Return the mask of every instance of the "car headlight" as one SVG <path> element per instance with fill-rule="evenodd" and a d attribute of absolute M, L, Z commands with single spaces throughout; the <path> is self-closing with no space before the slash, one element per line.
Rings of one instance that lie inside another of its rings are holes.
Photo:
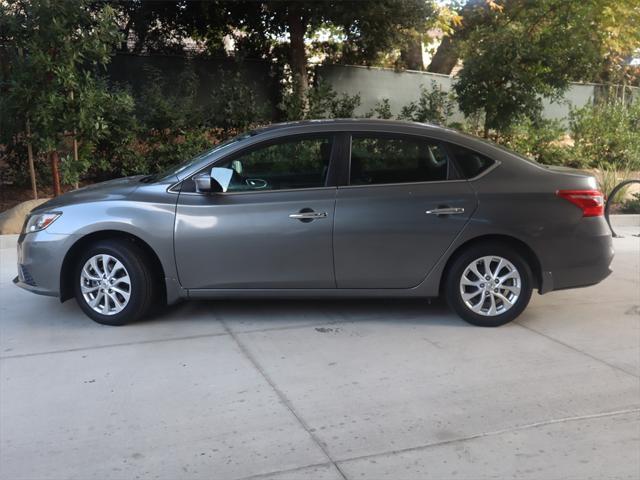
<path fill-rule="evenodd" d="M 58 218 L 63 214 L 59 212 L 45 212 L 47 213 L 34 214 L 30 215 L 25 225 L 24 233 L 31 233 L 40 231 L 45 229 L 49 226 Z"/>

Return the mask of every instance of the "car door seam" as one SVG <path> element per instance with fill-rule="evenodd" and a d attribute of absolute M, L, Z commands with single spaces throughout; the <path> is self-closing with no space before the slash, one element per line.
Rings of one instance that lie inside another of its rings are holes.
<path fill-rule="evenodd" d="M 333 266 L 333 278 L 334 288 L 338 289 L 337 284 L 336 264 L 335 257 L 334 238 L 335 226 L 335 220 L 337 208 L 337 202 L 338 188 L 336 188 L 334 198 L 333 207 L 333 211 L 331 229 L 331 251 Z"/>

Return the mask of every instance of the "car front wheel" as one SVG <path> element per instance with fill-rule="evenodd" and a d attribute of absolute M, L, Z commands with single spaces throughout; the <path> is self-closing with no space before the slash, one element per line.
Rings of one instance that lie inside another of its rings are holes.
<path fill-rule="evenodd" d="M 118 326 L 138 320 L 148 312 L 152 303 L 154 282 L 143 251 L 131 241 L 104 240 L 94 244 L 84 251 L 77 262 L 74 279 L 76 300 L 83 311 L 96 322 L 107 325 Z"/>
<path fill-rule="evenodd" d="M 509 245 L 504 244 L 480 244 L 471 247 L 464 251 L 453 262 L 448 272 L 445 288 L 447 302 L 452 309 L 467 322 L 479 326 L 495 327 L 508 323 L 520 315 L 529 302 L 532 292 L 532 274 L 529 266 L 521 254 Z"/>

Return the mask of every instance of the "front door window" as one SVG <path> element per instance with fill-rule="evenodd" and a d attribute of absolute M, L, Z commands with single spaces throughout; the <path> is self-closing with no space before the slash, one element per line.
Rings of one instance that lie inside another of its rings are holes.
<path fill-rule="evenodd" d="M 266 146 L 259 147 L 216 166 L 233 169 L 233 173 L 228 192 L 249 191 L 261 191 L 325 187 L 331 154 L 332 141 L 330 137 L 313 137 L 300 139 L 290 139 Z"/>

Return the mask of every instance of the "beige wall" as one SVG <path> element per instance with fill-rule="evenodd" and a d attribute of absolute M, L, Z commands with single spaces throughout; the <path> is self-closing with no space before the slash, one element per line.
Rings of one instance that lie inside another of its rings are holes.
<path fill-rule="evenodd" d="M 448 92 L 452 87 L 455 78 L 444 75 L 425 72 L 409 71 L 397 72 L 391 69 L 373 68 L 354 66 L 329 65 L 320 67 L 319 73 L 322 78 L 330 83 L 337 92 L 353 95 L 360 93 L 362 103 L 356 113 L 360 115 L 370 111 L 378 101 L 388 97 L 394 114 L 398 114 L 401 107 L 418 98 L 421 84 L 428 88 L 434 82 Z M 565 121 L 569 114 L 570 106 L 581 107 L 593 100 L 595 88 L 594 84 L 581 84 L 573 83 L 565 94 L 563 100 L 557 102 L 543 101 L 544 106 L 543 117 Z M 458 121 L 463 118 L 460 112 L 456 111 L 453 119 Z"/>

